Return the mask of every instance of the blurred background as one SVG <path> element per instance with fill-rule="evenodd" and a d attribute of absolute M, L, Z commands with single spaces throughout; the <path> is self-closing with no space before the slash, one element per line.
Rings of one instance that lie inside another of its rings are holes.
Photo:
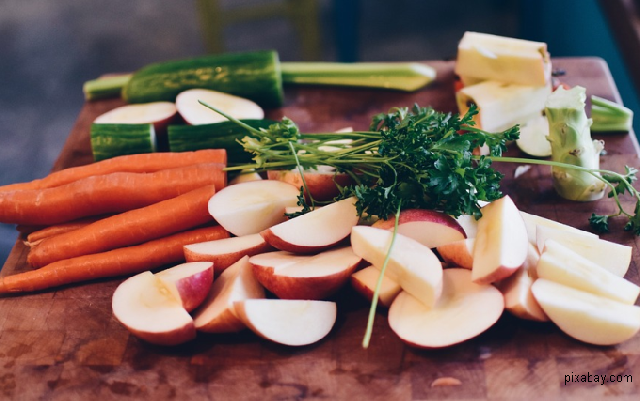
<path fill-rule="evenodd" d="M 210 52 L 275 49 L 284 61 L 314 60 L 331 61 L 395 61 L 449 59 L 455 58 L 457 44 L 465 31 L 470 30 L 547 42 L 551 56 L 598 56 L 607 61 L 625 104 L 639 114 L 638 99 L 620 49 L 601 4 L 610 0 L 392 0 L 111 0 L 107 2 L 86 0 L 0 0 L 0 185 L 40 178 L 49 172 L 83 104 L 82 83 L 105 73 L 133 71 L 151 62 L 197 56 Z M 0 265 L 5 261 L 17 237 L 15 226 L 0 223 Z"/>

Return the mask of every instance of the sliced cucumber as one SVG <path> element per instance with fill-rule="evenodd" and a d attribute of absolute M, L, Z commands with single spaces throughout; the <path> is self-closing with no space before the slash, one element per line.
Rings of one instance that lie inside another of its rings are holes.
<path fill-rule="evenodd" d="M 90 131 L 90 136 L 91 146 L 95 161 L 102 160 L 122 155 L 133 154 L 152 153 L 156 151 L 156 136 L 153 124 L 122 124 L 100 123 L 92 123 Z"/>

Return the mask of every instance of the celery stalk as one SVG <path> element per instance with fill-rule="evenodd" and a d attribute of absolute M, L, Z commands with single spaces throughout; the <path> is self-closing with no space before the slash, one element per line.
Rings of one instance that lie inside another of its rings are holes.
<path fill-rule="evenodd" d="M 567 91 L 560 87 L 549 96 L 545 105 L 545 114 L 549 123 L 549 132 L 548 139 L 551 144 L 552 156 L 553 161 L 581 167 L 592 170 L 599 170 L 599 157 L 604 145 L 601 141 L 592 140 L 590 131 L 591 121 L 587 116 L 585 110 L 586 90 L 582 87 L 577 86 Z M 580 201 L 587 201 L 599 199 L 604 195 L 605 184 L 592 173 L 587 171 L 552 166 L 552 175 L 554 187 L 559 195 L 566 199 Z"/>
<path fill-rule="evenodd" d="M 591 132 L 624 131 L 631 131 L 633 120 L 633 111 L 621 105 L 606 99 L 593 95 L 591 98 L 592 102 L 591 117 L 593 122 L 591 128 Z"/>

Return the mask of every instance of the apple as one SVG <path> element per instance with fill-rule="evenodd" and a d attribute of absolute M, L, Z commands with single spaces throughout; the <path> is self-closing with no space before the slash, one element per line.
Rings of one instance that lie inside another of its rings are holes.
<path fill-rule="evenodd" d="M 188 262 L 180 264 L 157 273 L 156 276 L 173 295 L 176 299 L 180 300 L 183 307 L 190 312 L 201 304 L 206 298 L 212 285 L 214 277 L 213 268 L 213 263 L 209 262 Z"/>
<path fill-rule="evenodd" d="M 364 296 L 367 300 L 372 301 L 376 286 L 381 272 L 375 267 L 370 265 L 352 274 L 351 279 L 351 284 L 355 291 Z M 388 308 L 396 297 L 402 290 L 399 284 L 395 281 L 386 276 L 383 276 L 378 296 L 378 304 L 384 307 Z"/>
<path fill-rule="evenodd" d="M 349 236 L 352 227 L 358 223 L 359 219 L 355 205 L 355 198 L 347 198 L 322 207 L 305 214 L 275 225 L 261 232 L 261 234 L 267 243 L 280 250 L 296 253 L 315 253 L 336 245 Z M 266 181 L 270 182 L 280 182 L 278 181 Z"/>
<path fill-rule="evenodd" d="M 196 330 L 211 333 L 221 333 L 242 331 L 246 327 L 236 314 L 233 304 L 237 301 L 265 297 L 264 289 L 254 277 L 248 255 L 228 267 L 213 284 L 208 296 L 204 302 L 194 313 L 194 322 Z"/>
<path fill-rule="evenodd" d="M 243 170 L 230 180 L 228 185 L 233 185 L 240 184 L 244 182 L 259 181 L 263 179 L 260 174 L 252 170 L 250 171 Z"/>
<path fill-rule="evenodd" d="M 98 116 L 94 121 L 95 123 L 108 124 L 153 124 L 156 131 L 166 130 L 166 127 L 177 117 L 177 110 L 174 103 L 165 101 L 161 102 L 156 102 L 140 104 L 134 104 L 118 107 Z"/>
<path fill-rule="evenodd" d="M 214 272 L 217 277 L 220 274 L 228 267 L 239 260 L 244 256 L 252 256 L 260 253 L 267 252 L 273 249 L 270 245 L 266 243 L 260 234 L 256 233 L 237 237 L 232 237 L 192 244 L 187 245 L 183 247 L 185 258 L 187 262 L 213 262 Z"/>
<path fill-rule="evenodd" d="M 441 245 L 455 241 L 465 239 L 466 235 L 461 225 L 452 217 L 448 215 L 437 211 L 424 209 L 407 209 L 400 212 L 398 220 L 398 233 L 411 238 L 430 248 L 435 248 Z M 372 226 L 377 228 L 389 230 L 394 230 L 395 224 L 395 216 L 390 216 L 385 220 L 378 220 Z"/>
<path fill-rule="evenodd" d="M 325 299 L 332 295 L 348 282 L 351 276 L 361 261 L 360 257 L 355 255 L 349 245 L 324 251 L 312 256 L 306 255 L 297 255 L 289 253 L 281 253 L 282 258 L 270 258 L 277 263 L 270 265 L 264 262 L 269 257 L 259 257 L 267 254 L 258 255 L 248 261 L 252 264 L 255 277 L 265 288 L 281 299 L 297 299 L 320 300 Z M 287 258 L 291 259 L 292 263 L 287 262 Z"/>
<path fill-rule="evenodd" d="M 473 251 L 475 242 L 475 238 L 466 238 L 441 245 L 436 248 L 438 253 L 444 261 L 450 264 L 471 270 L 473 263 Z"/>
<path fill-rule="evenodd" d="M 481 209 L 482 215 L 478 223 L 478 230 L 474 247 L 472 273 L 473 281 L 477 283 L 488 284 L 509 276 L 519 269 L 525 263 L 528 252 L 528 240 L 527 229 L 519 211 L 509 196 L 505 196 L 486 205 Z"/>
<path fill-rule="evenodd" d="M 420 348 L 439 348 L 457 344 L 477 336 L 492 326 L 500 317 L 504 309 L 504 302 L 502 294 L 492 285 L 474 283 L 471 279 L 472 274 L 468 269 L 454 268 L 444 270 L 442 296 L 433 307 L 427 307 L 413 296 L 405 291 L 401 292 L 392 303 L 388 313 L 388 321 L 391 328 L 406 344 Z"/>
<path fill-rule="evenodd" d="M 350 175 L 346 173 L 337 173 L 333 167 L 320 165 L 315 169 L 304 170 L 304 183 L 299 169 L 285 170 L 270 170 L 266 173 L 269 180 L 277 180 L 288 183 L 298 188 L 304 187 L 305 181 L 308 191 L 315 201 L 329 201 L 335 198 L 340 193 L 337 185 L 342 186 L 352 185 L 354 182 Z"/>
<path fill-rule="evenodd" d="M 246 119 L 254 119 L 259 120 L 264 119 L 264 110 L 251 100 L 226 93 L 203 89 L 191 89 L 180 93 L 176 97 L 176 108 L 186 123 L 193 125 L 216 123 L 228 121 L 225 117 L 198 102 L 203 101 L 210 105 L 239 120 Z"/>
<path fill-rule="evenodd" d="M 477 234 L 478 219 L 472 215 L 461 215 L 455 218 L 457 222 L 463 229 L 467 238 L 474 238 Z"/>
<path fill-rule="evenodd" d="M 537 226 L 537 245 L 540 252 L 543 252 L 545 244 L 550 238 L 571 249 L 585 258 L 603 267 L 619 277 L 624 277 L 630 265 L 632 256 L 632 247 L 619 244 L 601 239 L 583 232 L 564 231 L 542 226 Z"/>
<path fill-rule="evenodd" d="M 116 289 L 112 298 L 112 309 L 114 317 L 121 323 L 135 336 L 150 343 L 161 345 L 175 345 L 184 343 L 196 338 L 196 330 L 191 316 L 183 307 L 181 301 L 174 296 L 163 284 L 161 280 L 148 270 L 122 282 Z"/>
<path fill-rule="evenodd" d="M 279 181 L 267 180 L 245 182 L 240 184 L 227 186 L 212 196 L 208 203 L 208 211 L 217 222 L 226 230 L 237 236 L 241 236 L 258 233 L 274 225 L 286 220 L 284 213 L 286 207 L 297 205 L 299 190 L 293 186 Z"/>
<path fill-rule="evenodd" d="M 390 231 L 366 226 L 356 226 L 352 228 L 351 242 L 354 253 L 381 270 L 388 253 L 389 257 L 384 275 L 397 282 L 403 290 L 414 296 L 427 307 L 433 306 L 440 296 L 442 289 L 442 281 L 443 269 L 440 261 L 428 246 L 424 246 L 415 240 L 398 233 L 392 246 L 389 250 L 394 233 Z"/>
<path fill-rule="evenodd" d="M 548 239 L 545 243 L 545 247 L 537 266 L 538 277 L 546 279 L 583 291 L 603 296 L 619 302 L 631 305 L 635 303 L 640 293 L 640 287 L 625 279 L 614 274 L 554 240 Z"/>
<path fill-rule="evenodd" d="M 291 346 L 302 346 L 314 343 L 326 337 L 334 326 L 336 319 L 336 306 L 335 302 L 311 300 L 254 299 L 235 302 L 236 313 L 248 328 L 261 337 L 274 342 Z"/>
<path fill-rule="evenodd" d="M 597 345 L 613 345 L 621 343 L 635 336 L 640 329 L 640 307 L 621 303 L 600 295 L 584 292 L 540 277 L 533 284 L 532 291 L 536 299 L 552 322 L 556 324 L 567 335 L 584 342 Z"/>
<path fill-rule="evenodd" d="M 527 229 L 529 241 L 537 245 L 537 226 L 541 226 L 564 231 L 568 231 L 579 232 L 592 237 L 598 237 L 597 235 L 587 231 L 581 230 L 554 220 L 537 215 L 528 213 L 521 211 L 521 215 L 525 222 Z"/>

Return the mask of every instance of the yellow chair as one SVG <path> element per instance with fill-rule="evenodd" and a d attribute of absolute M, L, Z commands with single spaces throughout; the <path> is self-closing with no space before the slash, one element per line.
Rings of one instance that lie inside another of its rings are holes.
<path fill-rule="evenodd" d="M 235 23 L 285 16 L 293 26 L 300 41 L 302 59 L 306 61 L 317 61 L 321 59 L 321 40 L 319 14 L 319 8 L 316 0 L 289 0 L 264 2 L 244 7 L 235 6 L 228 8 L 222 7 L 219 0 L 197 0 L 197 10 L 203 34 L 206 50 L 211 53 L 221 53 L 225 51 L 224 40 L 224 28 Z"/>

